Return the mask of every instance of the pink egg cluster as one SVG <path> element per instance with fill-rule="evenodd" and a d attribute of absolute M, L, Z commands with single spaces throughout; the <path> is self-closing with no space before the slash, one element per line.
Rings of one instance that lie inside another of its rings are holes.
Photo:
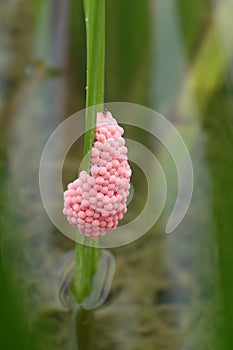
<path fill-rule="evenodd" d="M 78 179 L 68 185 L 68 189 L 64 193 L 64 208 L 63 212 L 66 216 L 70 224 L 78 228 L 81 234 L 93 238 L 97 238 L 103 235 L 117 227 L 119 221 L 127 210 L 126 203 L 129 194 L 131 170 L 127 160 L 127 150 L 123 136 L 124 129 L 120 127 L 112 116 L 110 112 L 104 112 L 102 113 L 97 113 L 96 139 L 91 152 L 91 166 L 90 175 L 85 171 L 81 172 Z"/>

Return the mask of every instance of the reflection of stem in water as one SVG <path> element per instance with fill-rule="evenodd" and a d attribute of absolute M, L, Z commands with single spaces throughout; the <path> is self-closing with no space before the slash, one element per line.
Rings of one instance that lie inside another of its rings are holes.
<path fill-rule="evenodd" d="M 91 338 L 90 333 L 92 331 L 92 327 L 94 318 L 94 314 L 92 310 L 87 310 L 83 308 L 81 308 L 77 311 L 72 311 L 70 320 L 68 336 L 68 341 L 67 345 L 66 350 L 86 350 L 90 349 L 91 342 Z"/>
<path fill-rule="evenodd" d="M 68 337 L 67 350 L 89 349 L 91 344 L 89 343 L 91 339 L 90 332 L 91 332 L 94 319 L 94 311 L 105 302 L 109 294 L 115 270 L 115 259 L 113 254 L 106 250 L 102 250 L 98 263 L 96 271 L 93 277 L 93 281 L 91 294 L 79 305 L 76 300 L 69 290 L 73 275 L 74 265 L 73 253 L 71 259 L 71 260 L 66 270 L 62 276 L 61 281 L 60 298 L 63 305 L 71 311 L 70 322 L 68 326 L 69 332 Z"/>

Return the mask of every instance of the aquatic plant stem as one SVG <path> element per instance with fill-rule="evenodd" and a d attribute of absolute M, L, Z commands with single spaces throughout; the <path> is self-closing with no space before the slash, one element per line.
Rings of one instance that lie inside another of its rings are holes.
<path fill-rule="evenodd" d="M 86 110 L 86 131 L 84 145 L 84 156 L 88 153 L 92 147 L 93 141 L 95 138 L 96 114 L 97 111 L 103 111 L 104 93 L 104 78 L 105 56 L 105 0 L 91 1 L 93 0 L 83 0 L 84 5 L 87 39 L 87 74 L 86 97 L 86 107 L 95 106 L 94 108 Z"/>
<path fill-rule="evenodd" d="M 96 117 L 96 113 L 103 110 L 104 94 L 104 78 L 105 56 L 105 0 L 100 0 L 96 1 L 90 0 L 83 0 L 85 16 L 86 28 L 87 58 L 87 68 L 86 101 L 85 130 L 86 129 L 84 140 L 84 154 L 85 160 L 83 164 L 83 170 L 90 171 L 90 153 L 95 137 Z M 78 302 L 82 302 L 90 293 L 92 285 L 92 278 L 95 271 L 98 260 L 98 248 L 94 247 L 90 247 L 77 243 L 76 248 L 74 274 L 73 282 L 71 288 L 75 297 Z M 87 108 L 92 106 L 92 108 Z"/>

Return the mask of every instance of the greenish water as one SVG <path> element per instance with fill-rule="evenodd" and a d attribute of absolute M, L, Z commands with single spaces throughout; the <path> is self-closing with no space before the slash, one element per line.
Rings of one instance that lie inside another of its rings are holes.
<path fill-rule="evenodd" d="M 0 2 L 0 126 L 0 229 L 2 298 L 0 302 L 1 328 L 0 346 L 5 349 L 75 349 L 75 339 L 81 349 L 132 349 L 181 350 L 232 349 L 233 303 L 232 204 L 233 200 L 232 175 L 233 158 L 232 153 L 233 136 L 232 85 L 232 25 L 228 15 L 232 7 L 232 1 L 226 2 L 196 1 L 189 5 L 184 1 L 134 1 L 111 1 L 107 2 L 106 101 L 120 101 L 144 104 L 160 112 L 171 121 L 185 139 L 193 161 L 195 180 L 194 192 L 189 211 L 181 224 L 172 235 L 164 235 L 162 218 L 144 237 L 129 245 L 111 250 L 116 262 L 115 273 L 109 295 L 105 303 L 94 311 L 79 313 L 75 316 L 63 306 L 59 298 L 60 278 L 67 266 L 74 243 L 59 232 L 50 222 L 41 202 L 38 181 L 39 162 L 44 145 L 50 134 L 61 121 L 84 106 L 85 78 L 85 58 L 83 18 L 81 2 L 71 1 L 72 11 L 61 1 L 37 1 L 33 6 L 25 1 Z M 168 180 L 168 198 L 164 212 L 165 217 L 169 212 L 176 191 L 175 168 L 166 152 L 152 139 L 129 129 L 129 134 L 153 149 L 162 165 Z M 81 152 L 79 143 L 70 152 L 63 169 L 64 182 L 71 180 L 76 171 Z M 135 190 L 140 187 L 141 175 L 136 168 L 133 180 L 136 206 L 140 206 L 145 198 Z"/>

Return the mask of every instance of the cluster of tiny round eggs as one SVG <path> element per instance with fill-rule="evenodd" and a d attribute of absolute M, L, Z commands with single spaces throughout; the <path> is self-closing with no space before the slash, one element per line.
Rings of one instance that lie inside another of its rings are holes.
<path fill-rule="evenodd" d="M 103 235 L 117 227 L 119 221 L 127 210 L 126 204 L 129 193 L 131 170 L 127 160 L 127 149 L 125 145 L 125 141 L 122 136 L 124 131 L 112 116 L 110 112 L 97 113 L 96 139 L 91 152 L 91 164 L 90 175 L 85 171 L 81 172 L 78 179 L 68 185 L 68 189 L 64 193 L 64 208 L 63 212 L 67 217 L 70 224 L 78 228 L 81 234 L 93 238 L 97 238 Z"/>

